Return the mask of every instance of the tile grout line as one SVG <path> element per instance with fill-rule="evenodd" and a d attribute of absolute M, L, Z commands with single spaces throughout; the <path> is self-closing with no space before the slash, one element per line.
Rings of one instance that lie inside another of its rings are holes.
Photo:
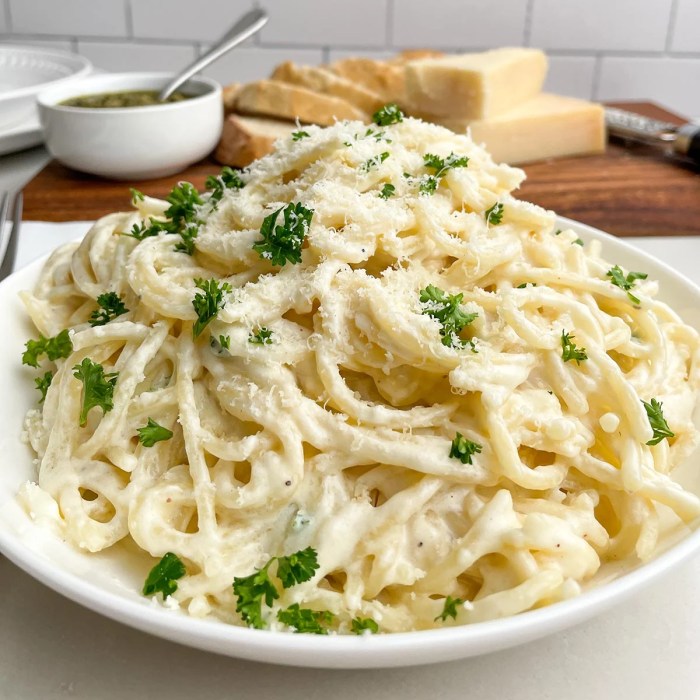
<path fill-rule="evenodd" d="M 393 47 L 394 33 L 394 28 L 393 24 L 394 18 L 394 0 L 387 0 L 386 13 L 385 44 L 384 48 L 387 49 Z"/>
<path fill-rule="evenodd" d="M 603 55 L 602 53 L 598 53 L 595 58 L 594 70 L 593 74 L 592 93 L 592 100 L 598 101 L 599 90 L 602 71 L 602 65 Z"/>
<path fill-rule="evenodd" d="M 532 24 L 534 12 L 534 4 L 535 0 L 527 0 L 524 21 L 523 42 L 523 46 L 530 46 L 531 44 Z"/>
<path fill-rule="evenodd" d="M 669 19 L 665 44 L 665 51 L 666 53 L 670 52 L 674 34 L 675 26 L 678 10 L 679 0 L 672 0 L 671 7 L 670 5 Z"/>
<path fill-rule="evenodd" d="M 134 37 L 133 10 L 131 0 L 123 0 L 125 4 L 124 6 L 125 12 L 127 35 L 130 39 Z"/>

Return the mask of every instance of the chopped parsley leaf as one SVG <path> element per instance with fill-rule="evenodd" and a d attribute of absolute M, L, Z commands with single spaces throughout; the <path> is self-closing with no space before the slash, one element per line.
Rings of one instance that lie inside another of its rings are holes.
<path fill-rule="evenodd" d="M 267 345 L 272 344 L 272 330 L 268 329 L 269 328 L 262 326 L 264 327 L 260 327 L 258 331 L 254 333 L 251 331 L 248 338 L 248 342 L 254 344 L 263 345 Z"/>
<path fill-rule="evenodd" d="M 310 134 L 306 131 L 302 130 L 297 130 L 299 131 L 292 132 L 292 139 L 294 142 L 298 142 L 304 138 L 309 138 Z"/>
<path fill-rule="evenodd" d="M 132 206 L 138 201 L 144 201 L 145 198 L 142 192 L 134 188 L 129 188 L 129 193 L 130 191 Z"/>
<path fill-rule="evenodd" d="M 80 426 L 84 427 L 87 422 L 87 415 L 92 408 L 99 407 L 106 413 L 113 409 L 113 392 L 119 373 L 109 373 L 105 374 L 103 366 L 86 357 L 81 363 L 73 367 L 75 377 L 83 383 L 82 404 L 79 421 Z"/>
<path fill-rule="evenodd" d="M 387 159 L 390 155 L 387 151 L 377 155 L 370 158 L 360 167 L 363 172 L 368 172 L 373 169 L 377 167 Z"/>
<path fill-rule="evenodd" d="M 170 430 L 160 425 L 150 417 L 148 419 L 147 425 L 138 429 L 138 439 L 141 444 L 146 447 L 152 447 L 156 442 L 168 440 L 173 437 L 173 432 Z"/>
<path fill-rule="evenodd" d="M 196 222 L 196 210 L 197 206 L 203 204 L 198 192 L 191 183 L 185 182 L 181 182 L 174 187 L 166 198 L 170 206 L 163 214 L 171 220 L 176 232 L 185 224 Z"/>
<path fill-rule="evenodd" d="M 52 382 L 53 377 L 53 373 L 51 371 L 47 371 L 43 376 L 35 378 L 35 384 L 41 395 L 39 403 L 44 403 L 48 390 Z"/>
<path fill-rule="evenodd" d="M 73 352 L 73 346 L 70 338 L 68 329 L 65 329 L 53 337 L 47 338 L 42 335 L 36 340 L 31 339 L 26 342 L 25 346 L 25 350 L 22 356 L 22 363 L 33 367 L 38 368 L 41 356 L 45 353 L 50 362 L 60 358 L 67 358 Z"/>
<path fill-rule="evenodd" d="M 651 427 L 653 431 L 653 438 L 646 443 L 648 445 L 655 445 L 667 438 L 676 436 L 671 430 L 662 412 L 662 403 L 653 398 L 648 402 L 642 401 Z"/>
<path fill-rule="evenodd" d="M 562 352 L 562 358 L 564 362 L 574 360 L 579 366 L 581 361 L 589 359 L 584 348 L 578 348 L 572 339 L 574 336 L 569 334 L 562 330 L 561 338 Z"/>
<path fill-rule="evenodd" d="M 351 623 L 351 631 L 355 634 L 359 635 L 364 633 L 366 631 L 375 634 L 379 632 L 379 627 L 376 621 L 370 618 L 358 618 L 353 619 Z"/>
<path fill-rule="evenodd" d="M 424 166 L 435 170 L 434 176 L 439 179 L 443 177 L 449 169 L 459 168 L 468 166 L 469 158 L 465 156 L 458 156 L 452 153 L 444 159 L 434 154 L 429 153 L 424 155 Z"/>
<path fill-rule="evenodd" d="M 457 432 L 455 437 L 452 442 L 449 457 L 451 458 L 458 459 L 464 464 L 472 464 L 472 455 L 482 452 L 482 445 L 471 441 L 465 438 L 461 433 Z"/>
<path fill-rule="evenodd" d="M 161 592 L 164 598 L 175 593 L 178 587 L 177 580 L 183 577 L 186 573 L 185 565 L 175 553 L 167 552 L 155 566 L 151 570 L 148 575 L 144 584 L 143 591 L 143 595 L 153 595 Z"/>
<path fill-rule="evenodd" d="M 382 107 L 374 113 L 372 118 L 374 123 L 380 126 L 385 126 L 401 122 L 403 121 L 404 115 L 396 103 L 391 103 Z"/>
<path fill-rule="evenodd" d="M 385 200 L 394 195 L 395 191 L 395 186 L 389 183 L 383 185 L 381 190 L 378 194 L 379 197 L 385 199 Z"/>
<path fill-rule="evenodd" d="M 90 325 L 94 327 L 105 325 L 115 318 L 129 312 L 120 296 L 114 292 L 106 292 L 97 297 L 98 308 L 92 312 L 89 321 Z"/>
<path fill-rule="evenodd" d="M 182 252 L 192 256 L 195 251 L 195 240 L 200 230 L 196 224 L 187 224 L 180 233 L 181 241 L 174 246 L 174 250 L 177 252 Z"/>
<path fill-rule="evenodd" d="M 262 606 L 263 600 L 268 607 L 272 605 L 273 601 L 279 598 L 279 592 L 270 577 L 269 569 L 273 562 L 278 561 L 278 576 L 284 588 L 288 588 L 296 584 L 309 580 L 318 567 L 316 550 L 310 547 L 285 557 L 273 557 L 263 567 L 247 577 L 234 577 L 233 591 L 237 598 L 237 605 L 236 610 L 248 625 L 261 629 L 265 626 L 262 616 Z M 297 627 L 291 620 L 298 619 L 291 613 L 288 622 L 284 619 L 279 620 L 287 624 Z"/>
<path fill-rule="evenodd" d="M 629 272 L 626 276 L 621 268 L 616 265 L 607 272 L 606 276 L 611 278 L 611 283 L 616 286 L 626 291 L 628 297 L 633 303 L 638 305 L 640 302 L 639 298 L 632 294 L 630 290 L 632 289 L 636 281 L 646 279 L 648 275 L 646 273 L 636 272 Z"/>
<path fill-rule="evenodd" d="M 219 343 L 222 349 L 229 350 L 230 348 L 230 343 L 231 341 L 230 336 L 219 335 Z"/>
<path fill-rule="evenodd" d="M 504 211 L 504 204 L 497 202 L 485 212 L 485 219 L 487 223 L 493 225 L 497 225 L 501 223 Z"/>
<path fill-rule="evenodd" d="M 450 617 L 455 620 L 458 612 L 456 607 L 463 604 L 464 600 L 457 598 L 453 598 L 448 595 L 445 600 L 443 610 L 441 614 L 434 618 L 434 622 L 439 620 L 446 621 Z"/>
<path fill-rule="evenodd" d="M 245 185 L 238 172 L 234 170 L 231 167 L 227 166 L 223 168 L 218 176 L 208 176 L 205 182 L 206 189 L 211 191 L 209 201 L 215 203 L 221 200 L 226 189 L 242 189 Z"/>
<path fill-rule="evenodd" d="M 277 575 L 281 581 L 284 588 L 289 588 L 294 585 L 300 583 L 310 580 L 319 566 L 317 559 L 317 553 L 311 546 L 285 557 L 277 557 L 278 564 Z"/>
<path fill-rule="evenodd" d="M 295 633 L 328 634 L 328 627 L 333 621 L 333 614 L 328 611 L 317 611 L 307 608 L 301 608 L 298 603 L 297 602 L 285 609 L 277 611 L 277 619 L 284 624 L 295 629 Z"/>
<path fill-rule="evenodd" d="M 463 328 L 470 324 L 478 317 L 478 313 L 465 313 L 459 308 L 463 297 L 462 293 L 455 295 L 446 295 L 444 291 L 433 285 L 429 285 L 420 291 L 420 300 L 423 305 L 422 313 L 438 321 L 441 327 L 440 332 L 442 344 L 448 347 L 465 347 L 466 343 L 457 336 Z"/>
<path fill-rule="evenodd" d="M 229 283 L 225 282 L 220 283 L 215 279 L 206 280 L 199 278 L 194 280 L 196 287 L 202 291 L 197 291 L 192 301 L 192 305 L 198 317 L 193 326 L 193 337 L 197 338 L 208 324 L 216 317 L 218 313 L 225 305 L 224 294 L 232 291 Z"/>
<path fill-rule="evenodd" d="M 307 233 L 309 229 L 314 211 L 305 207 L 300 203 L 290 203 L 264 218 L 260 231 L 262 238 L 254 243 L 253 248 L 261 258 L 267 260 L 273 265 L 284 266 L 288 260 L 292 264 L 301 263 L 301 250 Z M 284 221 L 283 225 L 275 225 L 280 212 L 283 212 Z"/>

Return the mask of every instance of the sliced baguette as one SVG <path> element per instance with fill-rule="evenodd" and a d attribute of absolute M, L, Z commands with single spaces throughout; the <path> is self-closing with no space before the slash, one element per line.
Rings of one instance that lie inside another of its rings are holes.
<path fill-rule="evenodd" d="M 244 85 L 238 94 L 236 101 L 236 108 L 239 112 L 252 115 L 267 116 L 329 126 L 342 119 L 369 121 L 369 115 L 341 98 L 320 94 L 306 88 L 273 80 L 262 80 Z"/>
<path fill-rule="evenodd" d="M 410 49 L 402 51 L 387 61 L 391 64 L 403 65 L 411 61 L 432 58 L 440 58 L 446 55 L 441 51 L 426 49 Z"/>
<path fill-rule="evenodd" d="M 403 66 L 363 57 L 353 57 L 336 61 L 329 66 L 330 70 L 336 74 L 354 83 L 362 86 L 381 95 L 385 103 L 395 102 L 401 105 L 405 104 L 405 78 Z"/>
<path fill-rule="evenodd" d="M 223 164 L 239 167 L 245 167 L 255 160 L 271 152 L 275 141 L 281 138 L 289 137 L 297 128 L 295 124 L 273 119 L 243 116 L 238 114 L 229 114 L 225 119 L 221 138 L 214 155 L 217 161 Z"/>
<path fill-rule="evenodd" d="M 271 76 L 271 79 L 304 87 L 314 91 L 344 99 L 366 113 L 372 114 L 386 103 L 382 95 L 350 81 L 343 77 L 323 68 L 310 66 L 302 66 L 289 61 L 279 64 Z"/>
<path fill-rule="evenodd" d="M 242 83 L 233 83 L 223 87 L 222 94 L 224 109 L 224 114 L 229 114 L 235 110 L 235 102 Z"/>

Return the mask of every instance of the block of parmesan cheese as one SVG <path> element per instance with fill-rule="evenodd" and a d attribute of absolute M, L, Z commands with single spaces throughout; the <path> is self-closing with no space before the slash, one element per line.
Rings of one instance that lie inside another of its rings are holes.
<path fill-rule="evenodd" d="M 407 62 L 405 69 L 405 83 L 407 106 L 417 114 L 455 118 L 484 119 L 504 113 L 538 94 L 543 85 L 547 69 L 547 58 L 541 50 L 530 48 L 503 48 L 494 50 Z"/>
<path fill-rule="evenodd" d="M 258 116 L 266 116 L 317 124 L 328 126 L 334 124 L 336 120 L 348 119 L 353 120 L 369 121 L 369 115 L 342 98 L 315 92 L 297 85 L 292 85 L 274 80 L 261 80 L 244 85 L 237 94 L 235 102 L 237 112 Z"/>
<path fill-rule="evenodd" d="M 215 152 L 215 159 L 223 164 L 238 167 L 245 167 L 255 160 L 271 152 L 275 141 L 281 138 L 289 137 L 297 128 L 294 123 L 265 118 L 244 116 L 237 114 L 229 114 L 224 121 L 222 136 Z"/>
<path fill-rule="evenodd" d="M 483 144 L 496 161 L 518 164 L 549 158 L 604 152 L 606 137 L 603 106 L 579 99 L 543 93 L 505 114 L 488 119 L 473 121 L 444 119 L 439 122 L 454 131 L 462 133 L 469 127 L 473 141 Z"/>

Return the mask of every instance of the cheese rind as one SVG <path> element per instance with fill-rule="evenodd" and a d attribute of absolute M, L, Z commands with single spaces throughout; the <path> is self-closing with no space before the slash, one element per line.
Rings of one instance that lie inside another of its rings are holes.
<path fill-rule="evenodd" d="M 465 54 L 409 62 L 405 69 L 406 96 L 407 106 L 418 115 L 474 119 L 484 119 L 502 114 L 540 93 L 548 69 L 546 55 L 538 49 L 526 48 L 503 48 L 485 52 Z"/>
<path fill-rule="evenodd" d="M 518 164 L 555 157 L 599 153 L 605 150 L 606 136 L 603 105 L 575 98 L 543 93 L 505 114 L 489 119 L 473 121 L 454 119 L 441 119 L 439 123 L 460 134 L 469 129 L 473 140 L 484 145 L 496 161 Z"/>

